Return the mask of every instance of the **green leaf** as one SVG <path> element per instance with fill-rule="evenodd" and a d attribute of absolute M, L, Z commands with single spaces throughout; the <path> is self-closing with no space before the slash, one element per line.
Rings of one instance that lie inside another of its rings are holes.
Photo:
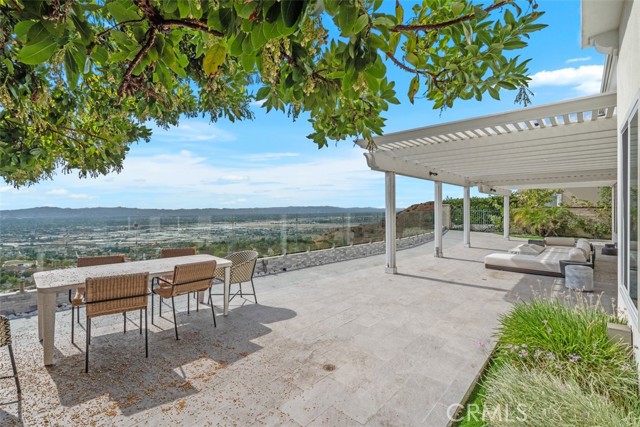
<path fill-rule="evenodd" d="M 111 2 L 106 5 L 107 9 L 111 15 L 118 23 L 126 21 L 140 19 L 140 17 L 134 10 L 127 8 L 120 3 L 116 2 Z"/>
<path fill-rule="evenodd" d="M 27 36 L 27 44 L 34 44 L 51 39 L 51 34 L 47 30 L 41 22 L 38 22 L 29 29 Z"/>
<path fill-rule="evenodd" d="M 396 19 L 399 24 L 402 24 L 404 19 L 404 10 L 399 0 L 396 0 L 395 10 L 396 14 Z"/>
<path fill-rule="evenodd" d="M 411 103 L 413 104 L 415 95 L 418 91 L 419 90 L 420 82 L 418 75 L 414 76 L 410 83 L 408 93 L 408 97 Z"/>
<path fill-rule="evenodd" d="M 225 47 L 221 44 L 217 44 L 210 48 L 205 55 L 203 61 L 203 69 L 206 74 L 209 75 L 215 74 L 219 68 L 225 61 L 227 52 Z"/>
<path fill-rule="evenodd" d="M 353 28 L 353 32 L 357 34 L 358 33 L 359 33 L 366 28 L 369 23 L 369 17 L 366 13 L 359 16 L 356 21 Z"/>
<path fill-rule="evenodd" d="M 191 11 L 189 0 L 177 0 L 178 5 L 178 9 L 180 18 L 184 18 L 188 17 Z"/>
<path fill-rule="evenodd" d="M 375 27 L 390 28 L 394 27 L 395 26 L 395 22 L 391 19 L 386 16 L 379 16 L 373 20 L 373 24 Z"/>
<path fill-rule="evenodd" d="M 248 72 L 252 71 L 255 64 L 255 55 L 251 52 L 246 51 L 248 52 L 243 53 L 240 58 L 244 71 Z"/>
<path fill-rule="evenodd" d="M 86 22 L 79 17 L 75 15 L 71 15 L 71 19 L 75 27 L 80 35 L 82 40 L 85 45 L 88 45 L 92 40 L 93 36 L 93 32 Z"/>
<path fill-rule="evenodd" d="M 488 91 L 491 97 L 497 100 L 500 100 L 499 92 L 496 88 L 489 86 L 487 86 Z"/>
<path fill-rule="evenodd" d="M 288 27 L 293 27 L 301 16 L 305 6 L 306 1 L 302 0 L 281 0 L 281 11 L 284 21 L 285 25 Z"/>
<path fill-rule="evenodd" d="M 16 24 L 14 28 L 14 34 L 15 32 L 17 38 L 23 42 L 27 42 L 27 33 L 28 35 L 30 28 L 37 22 L 29 20 L 27 21 L 21 21 Z"/>
<path fill-rule="evenodd" d="M 28 65 L 38 65 L 48 60 L 53 54 L 57 50 L 58 46 L 55 40 L 47 39 L 32 45 L 26 45 L 17 53 L 17 59 L 21 62 Z"/>
<path fill-rule="evenodd" d="M 406 61 L 408 62 L 415 67 L 416 67 L 419 61 L 419 58 L 414 54 L 410 52 L 405 55 L 405 56 Z"/>

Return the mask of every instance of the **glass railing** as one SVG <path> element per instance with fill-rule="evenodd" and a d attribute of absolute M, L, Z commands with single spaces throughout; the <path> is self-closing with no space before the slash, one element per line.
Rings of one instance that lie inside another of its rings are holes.
<path fill-rule="evenodd" d="M 266 257 L 384 241 L 384 213 L 346 213 L 335 214 L 244 215 L 240 216 L 170 216 L 103 218 L 28 219 L 5 219 L 0 222 L 0 293 L 33 288 L 32 274 L 37 271 L 74 266 L 78 257 L 112 254 L 124 254 L 128 260 L 157 259 L 161 248 L 195 246 L 199 252 L 223 257 L 239 250 L 256 249 L 261 257 Z M 429 212 L 411 212 L 398 215 L 396 237 L 401 238 L 425 233 L 433 230 L 433 214 Z"/>

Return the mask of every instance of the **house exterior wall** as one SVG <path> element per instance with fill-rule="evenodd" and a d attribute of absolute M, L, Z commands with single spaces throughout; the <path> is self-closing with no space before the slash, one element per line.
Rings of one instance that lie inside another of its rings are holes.
<path fill-rule="evenodd" d="M 630 118 L 630 114 L 636 107 L 640 93 L 640 1 L 625 1 L 619 29 L 619 48 L 617 58 L 616 76 L 617 96 L 617 115 L 619 136 L 618 141 L 618 182 L 622 183 L 625 179 L 623 157 L 623 142 L 620 134 Z M 632 302 L 627 296 L 627 290 L 624 286 L 624 282 L 629 267 L 624 264 L 623 259 L 624 254 L 620 252 L 618 268 L 618 281 L 619 285 L 618 300 L 619 308 L 626 313 L 632 327 L 634 344 L 640 342 L 640 324 L 637 313 L 637 307 L 632 307 Z M 618 204 L 618 218 L 619 230 L 624 230 L 629 222 L 629 217 L 622 211 L 623 203 L 621 197 L 628 197 L 619 191 Z M 623 241 L 626 237 L 624 232 L 618 232 L 618 247 L 624 249 L 626 247 Z M 637 344 L 634 349 L 640 361 L 640 351 Z"/>

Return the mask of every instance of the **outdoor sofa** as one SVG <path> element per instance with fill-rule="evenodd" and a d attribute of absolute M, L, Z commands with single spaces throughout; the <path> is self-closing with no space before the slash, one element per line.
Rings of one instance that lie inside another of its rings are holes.
<path fill-rule="evenodd" d="M 485 256 L 485 268 L 492 269 L 559 277 L 565 277 L 565 266 L 570 265 L 585 265 L 593 268 L 595 264 L 595 251 L 592 244 L 584 239 L 579 239 L 559 237 L 549 237 L 542 240 L 531 240 L 512 249 L 507 253 L 495 253 Z"/>

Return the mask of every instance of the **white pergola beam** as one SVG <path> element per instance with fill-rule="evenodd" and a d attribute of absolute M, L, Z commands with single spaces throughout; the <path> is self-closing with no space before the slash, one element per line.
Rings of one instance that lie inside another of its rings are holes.
<path fill-rule="evenodd" d="M 569 111 L 574 112 L 605 108 L 616 106 L 616 93 L 607 93 L 581 98 L 517 110 L 465 120 L 456 121 L 439 125 L 418 128 L 406 131 L 388 134 L 374 138 L 375 142 L 379 146 L 400 140 L 423 138 L 425 134 L 432 135 L 439 135 L 494 126 L 501 126 L 529 120 L 533 117 L 541 117 L 554 119 L 554 116 L 563 115 Z M 368 141 L 360 140 L 356 142 L 365 148 Z"/>

